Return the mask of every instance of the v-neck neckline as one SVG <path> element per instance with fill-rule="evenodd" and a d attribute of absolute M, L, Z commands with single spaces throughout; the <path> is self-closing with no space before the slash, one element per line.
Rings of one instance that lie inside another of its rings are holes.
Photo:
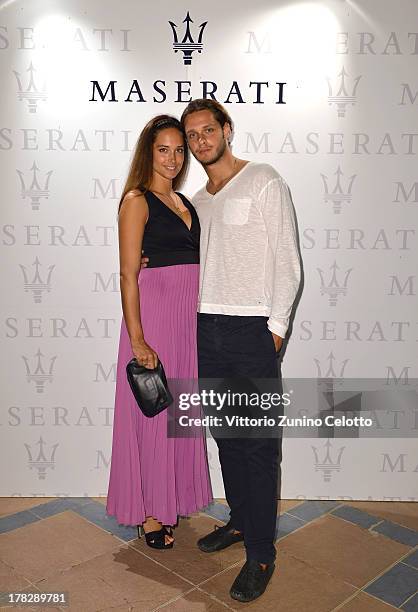
<path fill-rule="evenodd" d="M 228 182 L 219 190 L 216 193 L 212 194 L 207 190 L 207 186 L 205 186 L 205 190 L 206 194 L 212 198 L 224 191 L 230 185 L 234 182 L 237 177 L 241 175 L 244 170 L 251 164 L 254 163 L 251 161 L 247 161 L 247 162 L 234 176 L 230 178 Z"/>
<path fill-rule="evenodd" d="M 183 219 L 164 203 L 164 201 L 160 198 L 152 191 L 150 189 L 150 191 L 159 202 L 186 227 L 186 230 L 190 233 L 191 233 L 193 225 L 193 221 L 194 221 L 192 212 L 189 208 L 185 203 L 181 195 L 179 194 L 178 194 L 183 203 L 186 207 L 190 214 L 191 220 L 191 224 L 189 229 L 189 227 Z"/>

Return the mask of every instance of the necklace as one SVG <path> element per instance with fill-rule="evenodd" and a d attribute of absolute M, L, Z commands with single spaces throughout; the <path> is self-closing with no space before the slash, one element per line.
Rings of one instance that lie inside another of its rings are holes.
<path fill-rule="evenodd" d="M 176 199 L 173 199 L 171 195 L 165 193 L 159 192 L 154 190 L 154 193 L 164 196 L 166 196 L 173 204 L 173 206 L 168 205 L 170 209 L 181 217 L 184 214 L 189 210 L 186 208 L 182 211 L 176 202 L 179 198 L 179 197 L 174 191 L 174 195 Z"/>
<path fill-rule="evenodd" d="M 221 182 L 215 190 L 215 191 L 209 193 L 212 193 L 212 195 L 216 195 L 233 177 L 236 173 L 237 158 L 234 158 L 234 162 L 231 174 L 227 177 L 221 181 Z M 209 184 L 210 182 L 209 179 L 206 185 L 206 189 L 208 190 Z"/>

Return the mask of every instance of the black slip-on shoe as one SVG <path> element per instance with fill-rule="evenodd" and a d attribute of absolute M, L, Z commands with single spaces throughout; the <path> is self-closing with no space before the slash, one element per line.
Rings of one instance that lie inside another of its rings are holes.
<path fill-rule="evenodd" d="M 234 599 L 243 602 L 248 602 L 256 599 L 263 594 L 274 571 L 275 567 L 274 563 L 267 565 L 266 569 L 262 569 L 258 561 L 250 559 L 244 565 L 235 580 L 230 590 L 230 596 Z"/>
<path fill-rule="evenodd" d="M 201 551 L 210 553 L 224 549 L 235 543 L 243 541 L 244 537 L 242 533 L 234 534 L 234 527 L 229 524 L 220 527 L 215 525 L 215 530 L 197 541 L 197 546 Z"/>

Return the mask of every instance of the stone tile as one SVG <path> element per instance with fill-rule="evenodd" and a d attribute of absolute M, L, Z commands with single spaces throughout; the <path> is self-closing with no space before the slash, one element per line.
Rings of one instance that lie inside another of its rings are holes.
<path fill-rule="evenodd" d="M 174 532 L 175 542 L 173 548 L 168 550 L 155 550 L 146 545 L 145 538 L 131 542 L 130 546 L 154 559 L 169 569 L 178 573 L 193 584 L 197 584 L 246 557 L 243 543 L 238 543 L 218 553 L 205 553 L 199 550 L 196 543 L 199 538 L 212 531 L 216 522 L 211 518 L 202 514 L 186 519 L 181 519 L 178 526 Z"/>
<path fill-rule="evenodd" d="M 16 591 L 23 590 L 28 587 L 30 583 L 20 574 L 12 567 L 0 560 L 0 592 L 18 590 Z"/>
<path fill-rule="evenodd" d="M 32 582 L 45 578 L 60 570 L 79 563 L 120 546 L 120 542 L 111 535 L 104 532 L 77 515 L 72 511 L 68 511 L 23 527 L 17 530 L 2 535 L 1 552 L 3 561 L 8 565 L 15 568 L 17 572 Z"/>
<path fill-rule="evenodd" d="M 417 548 L 416 550 L 402 560 L 402 562 L 417 569 L 418 569 L 418 549 Z"/>
<path fill-rule="evenodd" d="M 242 567 L 239 565 L 213 577 L 198 587 L 206 592 L 212 594 L 235 610 L 254 610 L 266 612 L 301 612 L 311 612 L 330 611 L 356 591 L 354 587 L 336 578 L 331 580 L 327 573 L 287 554 L 279 549 L 276 561 L 276 569 L 264 594 L 258 599 L 253 602 L 243 604 L 232 599 L 229 594 L 230 587 Z"/>
<path fill-rule="evenodd" d="M 338 518 L 332 515 L 327 515 L 320 518 L 288 536 L 278 544 L 279 548 L 315 567 L 329 573 L 333 577 L 361 587 L 380 573 L 386 568 L 408 552 L 408 546 L 392 541 L 381 535 L 372 533 Z"/>
<path fill-rule="evenodd" d="M 283 513 L 294 507 L 301 505 L 303 502 L 303 500 L 293 500 L 283 499 L 278 501 L 278 513 Z M 224 505 L 228 506 L 226 499 L 222 498 L 214 498 L 214 502 Z M 99 499 L 98 497 L 93 499 Z"/>
<path fill-rule="evenodd" d="M 99 503 L 103 504 L 105 507 L 107 503 L 107 497 L 92 497 L 91 499 L 96 502 Z"/>
<path fill-rule="evenodd" d="M 64 512 L 68 510 L 73 509 L 77 510 L 80 504 L 75 504 L 70 502 L 63 498 L 56 498 L 44 504 L 41 504 L 33 507 L 29 510 L 32 514 L 38 518 L 46 518 Z"/>
<path fill-rule="evenodd" d="M 85 497 L 80 498 L 58 497 L 46 503 L 32 507 L 29 511 L 37 517 L 40 518 L 44 518 L 58 514 L 67 510 L 73 510 L 77 513 L 84 506 L 95 503 L 91 498 Z"/>
<path fill-rule="evenodd" d="M 70 611 L 85 612 L 118 608 L 128 610 L 132 607 L 143 612 L 153 609 L 164 603 L 181 595 L 190 590 L 191 585 L 175 574 L 128 546 L 122 545 L 116 550 L 107 552 L 65 570 L 57 572 L 52 576 L 37 583 L 38 588 L 46 592 L 63 590 L 70 592 Z"/>
<path fill-rule="evenodd" d="M 292 508 L 296 507 L 304 503 L 303 500 L 291 500 L 283 499 L 278 501 L 277 509 L 278 507 L 278 513 L 282 513 L 287 511 Z M 221 504 L 221 505 L 225 506 L 229 509 L 228 505 L 225 499 L 221 498 L 215 498 L 213 503 L 217 505 Z M 226 520 L 229 520 L 229 515 L 226 515 Z M 209 511 L 211 506 L 209 506 L 208 509 Z"/>
<path fill-rule="evenodd" d="M 30 509 L 41 504 L 47 503 L 55 498 L 37 497 L 19 497 L 0 497 L 0 517 Z"/>
<path fill-rule="evenodd" d="M 137 527 L 135 526 L 120 525 L 115 517 L 106 514 L 106 507 L 102 504 L 93 501 L 92 503 L 83 506 L 77 509 L 77 513 L 91 522 L 100 527 L 104 530 L 121 539 L 126 542 L 137 538 Z"/>
<path fill-rule="evenodd" d="M 375 527 L 373 531 L 380 533 L 400 543 L 414 547 L 418 545 L 418 531 L 413 530 L 388 521 L 384 521 Z"/>
<path fill-rule="evenodd" d="M 187 593 L 182 597 L 177 599 L 173 602 L 166 604 L 161 609 L 165 612 L 225 612 L 228 608 L 221 602 L 215 598 L 203 592 L 199 589 L 194 589 Z M 138 610 L 140 612 L 136 607 L 134 610 Z"/>
<path fill-rule="evenodd" d="M 229 522 L 229 511 L 230 513 L 229 507 L 226 503 L 222 504 L 217 502 L 213 502 L 201 513 L 210 516 L 219 520 L 225 523 Z"/>
<path fill-rule="evenodd" d="M 357 508 L 349 506 L 342 506 L 332 511 L 331 514 L 358 525 L 363 528 L 368 529 L 373 525 L 375 525 L 380 519 L 365 512 Z"/>
<path fill-rule="evenodd" d="M 343 504 L 358 508 L 373 515 L 418 531 L 418 502 L 384 502 L 358 501 L 348 502 L 348 501 Z"/>
<path fill-rule="evenodd" d="M 229 507 L 225 499 L 217 498 L 214 501 L 204 512 L 209 515 L 224 521 L 224 522 L 228 522 L 229 518 Z M 299 506 L 304 502 L 301 500 L 279 500 L 277 506 L 277 511 L 279 515 L 291 509 Z"/>
<path fill-rule="evenodd" d="M 284 500 L 279 500 L 278 505 L 278 514 L 281 514 L 290 510 L 302 504 L 304 500 L 292 500 L 282 499 Z"/>
<path fill-rule="evenodd" d="M 89 504 L 94 503 L 91 497 L 85 496 L 81 497 L 64 497 L 56 498 L 63 501 L 67 508 L 67 509 L 71 509 L 75 508 L 82 507 Z"/>
<path fill-rule="evenodd" d="M 301 519 L 308 522 L 325 514 L 329 512 L 340 505 L 342 503 L 338 501 L 305 501 L 288 511 L 288 513 Z"/>
<path fill-rule="evenodd" d="M 7 515 L 0 518 L 0 533 L 4 534 L 24 526 L 38 521 L 39 519 L 33 514 L 29 510 L 25 510 L 11 515 Z"/>
<path fill-rule="evenodd" d="M 402 563 L 399 563 L 377 579 L 364 590 L 373 595 L 394 606 L 400 607 L 405 601 L 408 598 L 416 592 L 418 587 L 418 570 Z"/>
<path fill-rule="evenodd" d="M 306 522 L 302 520 L 287 513 L 284 513 L 279 516 L 276 526 L 276 540 L 279 540 L 284 537 L 303 526 L 306 525 Z"/>
<path fill-rule="evenodd" d="M 417 612 L 418 610 L 418 593 L 417 593 L 403 604 L 401 608 L 403 610 L 406 612 Z"/>
<path fill-rule="evenodd" d="M 357 596 L 352 599 L 340 608 L 341 612 L 392 612 L 397 609 L 390 605 L 363 592 L 360 592 Z"/>
<path fill-rule="evenodd" d="M 38 519 L 45 518 L 64 512 L 69 509 L 64 503 L 63 499 L 59 498 L 55 498 L 47 503 L 35 506 L 30 509 L 29 512 Z"/>
<path fill-rule="evenodd" d="M 214 502 L 220 503 L 226 505 L 228 505 L 225 498 L 214 498 Z"/>

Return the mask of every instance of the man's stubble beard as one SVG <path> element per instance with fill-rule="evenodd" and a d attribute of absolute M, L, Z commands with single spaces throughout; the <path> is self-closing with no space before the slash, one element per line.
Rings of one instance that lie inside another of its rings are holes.
<path fill-rule="evenodd" d="M 205 167 L 208 166 L 212 165 L 219 161 L 224 154 L 226 150 L 227 145 L 227 141 L 224 137 L 220 145 L 220 147 L 216 152 L 213 158 L 205 161 L 198 160 L 201 165 Z"/>

